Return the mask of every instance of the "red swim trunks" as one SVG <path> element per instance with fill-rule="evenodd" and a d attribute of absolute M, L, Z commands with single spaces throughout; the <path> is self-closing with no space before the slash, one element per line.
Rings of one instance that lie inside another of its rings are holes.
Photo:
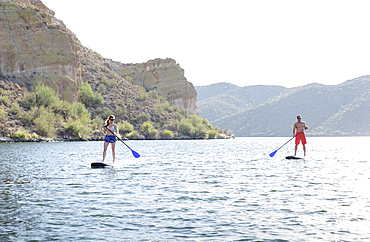
<path fill-rule="evenodd" d="M 295 142 L 296 146 L 297 145 L 302 141 L 302 145 L 305 145 L 307 143 L 306 140 L 305 133 L 304 132 L 298 133 L 300 134 L 296 133 Z"/>

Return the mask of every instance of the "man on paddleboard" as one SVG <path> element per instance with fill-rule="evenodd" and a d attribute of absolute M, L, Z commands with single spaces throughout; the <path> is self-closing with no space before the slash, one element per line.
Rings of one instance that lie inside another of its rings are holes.
<path fill-rule="evenodd" d="M 293 131 L 293 138 L 295 135 L 295 151 L 294 156 L 296 156 L 297 150 L 297 148 L 300 142 L 302 142 L 304 154 L 305 157 L 306 153 L 306 149 L 305 144 L 307 143 L 306 140 L 305 133 L 301 131 L 303 131 L 309 129 L 306 126 L 305 122 L 300 119 L 302 119 L 301 115 L 298 115 L 297 118 L 298 121 L 294 124 Z"/>

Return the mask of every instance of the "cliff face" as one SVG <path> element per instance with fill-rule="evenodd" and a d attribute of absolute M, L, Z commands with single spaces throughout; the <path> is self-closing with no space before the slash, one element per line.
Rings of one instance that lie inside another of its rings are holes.
<path fill-rule="evenodd" d="M 167 58 L 168 59 L 159 59 L 151 60 L 145 63 L 139 64 L 122 64 L 118 66 L 117 71 L 119 75 L 137 85 L 144 87 L 147 91 L 151 90 L 155 90 L 162 95 L 172 104 L 176 104 L 181 108 L 185 108 L 191 113 L 197 113 L 196 100 L 197 94 L 193 84 L 187 81 L 184 75 L 184 71 L 175 60 Z"/>
<path fill-rule="evenodd" d="M 127 81 L 144 87 L 147 91 L 155 89 L 161 94 L 172 104 L 176 104 L 181 108 L 185 108 L 191 113 L 196 113 L 196 91 L 192 84 L 185 79 L 184 72 L 174 60 L 170 59 L 163 60 L 159 59 L 153 60 L 140 64 L 124 64 L 103 58 L 96 53 L 92 54 L 100 57 L 95 59 L 90 58 L 92 52 L 81 45 L 75 35 L 59 20 L 54 17 L 54 12 L 46 7 L 40 0 L 0 0 L 0 75 L 32 91 L 39 81 L 52 87 L 57 94 L 70 101 L 78 101 L 78 91 L 83 83 L 87 80 L 98 83 L 102 78 L 115 79 L 120 83 L 125 83 L 124 88 L 133 87 Z M 134 88 L 132 92 L 136 95 L 138 91 Z M 93 78 L 101 78 L 96 80 Z"/>
<path fill-rule="evenodd" d="M 69 97 L 70 101 L 77 101 L 77 92 L 82 83 L 79 66 L 79 57 L 77 53 L 80 43 L 72 32 L 66 28 L 62 21 L 54 18 L 54 12 L 49 9 L 38 0 L 18 0 L 12 1 L 0 0 L 0 51 L 1 55 L 0 62 L 0 70 L 2 74 L 20 85 L 32 90 L 37 82 L 41 81 L 53 87 L 58 94 Z M 70 93 L 65 94 L 66 91 Z"/>

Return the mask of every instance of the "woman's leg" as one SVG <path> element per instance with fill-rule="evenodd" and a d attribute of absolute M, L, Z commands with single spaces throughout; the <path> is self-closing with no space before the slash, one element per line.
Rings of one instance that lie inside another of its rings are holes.
<path fill-rule="evenodd" d="M 113 142 L 112 144 L 111 142 L 112 149 L 113 163 L 115 162 L 115 142 Z"/>
<path fill-rule="evenodd" d="M 104 162 L 106 154 L 107 148 L 109 144 L 108 142 L 104 142 L 104 149 L 103 154 L 103 158 L 102 162 Z"/>

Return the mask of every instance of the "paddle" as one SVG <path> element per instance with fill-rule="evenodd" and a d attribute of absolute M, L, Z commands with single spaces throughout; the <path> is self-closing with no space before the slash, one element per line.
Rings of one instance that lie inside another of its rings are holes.
<path fill-rule="evenodd" d="M 119 139 L 124 145 L 130 149 L 132 153 L 135 158 L 139 158 L 140 156 L 137 152 L 131 149 L 128 145 L 123 142 L 123 140 L 122 140 L 116 135 L 115 135 L 113 131 L 112 131 L 108 128 L 106 127 L 108 126 L 104 126 L 106 129 L 110 131 L 113 135 L 117 137 L 117 139 Z"/>
<path fill-rule="evenodd" d="M 273 157 L 277 152 L 277 151 L 287 144 L 289 142 L 298 135 L 304 131 L 304 128 L 303 130 L 295 135 L 288 141 L 283 145 L 269 155 L 271 157 Z"/>

